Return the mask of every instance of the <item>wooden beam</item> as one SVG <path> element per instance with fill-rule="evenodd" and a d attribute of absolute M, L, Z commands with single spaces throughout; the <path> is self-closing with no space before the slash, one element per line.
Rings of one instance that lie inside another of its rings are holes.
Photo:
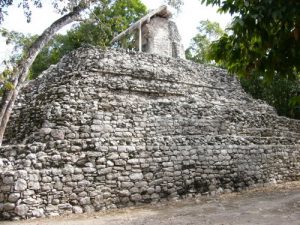
<path fill-rule="evenodd" d="M 139 26 L 139 52 L 142 52 L 142 23 L 140 23 Z"/>
<path fill-rule="evenodd" d="M 150 20 L 150 18 L 168 9 L 166 5 L 163 5 L 158 8 L 149 12 L 149 13 L 133 24 L 127 29 L 112 39 L 111 43 L 113 43 L 132 31 L 139 28 L 139 26 L 141 26 L 148 20 Z"/>

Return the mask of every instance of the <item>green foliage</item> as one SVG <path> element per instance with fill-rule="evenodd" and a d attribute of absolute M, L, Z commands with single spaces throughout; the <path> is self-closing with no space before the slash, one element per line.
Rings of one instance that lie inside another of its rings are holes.
<path fill-rule="evenodd" d="M 8 13 L 8 8 L 12 6 L 13 5 L 18 7 L 22 9 L 27 22 L 29 23 L 31 21 L 32 9 L 33 8 L 42 8 L 44 3 L 51 3 L 52 7 L 58 12 L 62 14 L 66 12 L 81 2 L 78 0 L 50 0 L 46 1 L 40 0 L 0 0 L 0 24 L 3 22 Z M 85 0 L 80 3 L 86 3 L 91 2 L 95 3 L 96 1 Z M 100 2 L 101 3 L 102 1 L 97 1 Z"/>
<path fill-rule="evenodd" d="M 26 16 L 27 22 L 30 22 L 31 18 L 31 6 L 34 5 L 34 6 L 39 8 L 43 6 L 42 5 L 41 0 L 35 0 L 31 1 L 25 0 L 1 0 L 0 3 L 0 25 L 4 20 L 4 16 L 7 15 L 7 8 L 12 5 L 14 4 L 18 6 L 23 8 L 24 15 Z"/>
<path fill-rule="evenodd" d="M 109 0 L 100 7 L 95 8 L 91 13 L 88 20 L 68 31 L 66 35 L 57 35 L 49 44 L 49 45 L 40 52 L 32 66 L 31 71 L 30 78 L 33 79 L 52 64 L 54 64 L 58 62 L 60 58 L 69 52 L 85 44 L 90 44 L 101 47 L 110 46 L 110 42 L 113 38 L 115 34 L 119 33 L 128 28 L 130 24 L 136 21 L 146 13 L 146 6 L 139 0 L 119 0 L 113 1 Z M 131 48 L 133 47 L 133 43 L 125 41 L 126 47 Z"/>
<path fill-rule="evenodd" d="M 208 5 L 214 5 L 219 7 L 219 12 L 233 14 L 234 18 L 230 28 L 230 32 L 225 34 L 218 40 L 212 43 L 208 56 L 209 59 L 214 60 L 218 63 L 225 66 L 230 72 L 237 74 L 241 78 L 244 88 L 254 96 L 265 100 L 276 108 L 279 114 L 299 118 L 296 112 L 300 104 L 297 100 L 300 94 L 299 89 L 300 59 L 300 1 L 288 0 L 266 0 L 262 1 L 250 0 L 241 1 L 233 0 L 201 0 Z"/>
<path fill-rule="evenodd" d="M 0 96 L 3 94 L 4 90 L 10 90 L 14 88 L 12 83 L 11 82 L 11 81 L 13 77 L 13 69 L 10 68 L 15 68 L 16 66 L 22 58 L 26 57 L 28 49 L 36 38 L 36 36 L 25 35 L 21 33 L 13 31 L 8 31 L 8 30 L 4 28 L 0 28 L 0 35 L 5 38 L 6 42 L 7 45 L 11 45 L 13 46 L 12 53 L 9 58 L 3 61 L 2 65 L 5 69 L 1 72 L 0 73 Z"/>
<path fill-rule="evenodd" d="M 106 0 L 91 12 L 88 20 L 76 26 L 64 35 L 57 34 L 54 39 L 50 41 L 48 45 L 40 51 L 30 70 L 29 78 L 33 79 L 52 64 L 56 64 L 65 54 L 79 47 L 83 44 L 90 44 L 102 47 L 109 46 L 112 39 L 115 34 L 120 32 L 128 27 L 129 25 L 137 20 L 146 13 L 146 7 L 138 0 Z M 14 68 L 22 58 L 26 57 L 27 51 L 37 37 L 20 33 L 2 28 L 0 28 L 0 35 L 6 39 L 6 43 L 13 46 L 12 54 L 9 59 L 3 62 L 6 69 L 0 74 L 0 96 L 4 90 L 13 88 L 10 80 L 13 80 L 11 68 Z M 132 47 L 132 43 L 126 43 L 128 47 Z"/>
<path fill-rule="evenodd" d="M 255 98 L 264 100 L 265 101 L 276 109 L 279 115 L 286 116 L 293 118 L 300 119 L 300 80 L 296 81 L 292 81 L 285 78 L 278 77 L 274 78 L 271 82 L 265 82 L 262 77 L 252 77 L 254 76 L 248 78 L 242 77 L 240 79 L 242 85 L 246 92 L 250 94 Z"/>
<path fill-rule="evenodd" d="M 5 69 L 4 71 L 0 73 L 0 96 L 2 96 L 3 92 L 6 90 L 12 90 L 14 87 L 12 83 L 11 84 L 10 79 L 13 73 L 13 71 L 8 69 Z"/>
<path fill-rule="evenodd" d="M 195 37 L 193 37 L 190 47 L 185 51 L 186 57 L 186 59 L 193 61 L 198 63 L 205 64 L 211 63 L 211 61 L 208 57 L 208 54 L 211 42 L 217 39 L 225 33 L 217 22 L 212 22 L 208 20 L 204 20 L 206 21 L 200 21 L 200 25 L 197 28 L 198 32 Z"/>
<path fill-rule="evenodd" d="M 235 15 L 230 30 L 230 34 L 224 34 L 221 39 L 212 44 L 211 58 L 227 66 L 229 70 L 242 76 L 250 76 L 257 75 L 262 76 L 270 81 L 276 76 L 285 77 L 290 79 L 294 79 L 298 76 L 300 68 L 300 1 L 287 0 L 275 0 L 257 1 L 253 0 L 239 1 L 228 0 L 224 1 L 214 0 L 201 0 L 209 4 L 220 6 L 219 12 L 228 12 Z"/>
<path fill-rule="evenodd" d="M 184 1 L 182 0 L 164 0 L 165 3 L 177 10 L 177 12 L 180 12 L 182 5 L 183 7 Z"/>
<path fill-rule="evenodd" d="M 4 38 L 5 38 L 7 46 L 8 45 L 12 45 L 13 47 L 12 53 L 9 58 L 9 59 L 4 62 L 5 65 L 13 66 L 17 64 L 22 58 L 26 56 L 28 48 L 30 47 L 37 37 L 37 36 L 26 35 L 22 33 L 13 31 L 8 31 L 8 30 L 4 28 L 0 28 L 0 35 Z"/>

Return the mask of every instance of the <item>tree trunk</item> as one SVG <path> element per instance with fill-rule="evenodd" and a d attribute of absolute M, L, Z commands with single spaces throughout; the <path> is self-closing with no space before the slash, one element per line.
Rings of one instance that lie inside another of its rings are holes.
<path fill-rule="evenodd" d="M 29 49 L 27 54 L 21 61 L 18 65 L 15 72 L 13 77 L 14 79 L 13 83 L 14 87 L 12 90 L 6 90 L 2 97 L 0 113 L 0 147 L 2 144 L 5 130 L 16 99 L 18 94 L 28 75 L 29 70 L 37 55 L 42 49 L 50 40 L 54 36 L 57 31 L 66 25 L 76 20 L 79 16 L 81 11 L 85 9 L 86 5 L 84 4 L 80 4 L 72 10 L 73 11 L 58 19 L 39 36 Z"/>

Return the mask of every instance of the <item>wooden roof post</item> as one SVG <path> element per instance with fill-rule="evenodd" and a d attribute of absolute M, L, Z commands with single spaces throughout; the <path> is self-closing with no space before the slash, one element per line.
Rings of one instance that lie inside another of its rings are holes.
<path fill-rule="evenodd" d="M 142 52 L 142 24 L 140 21 L 139 26 L 139 52 Z"/>

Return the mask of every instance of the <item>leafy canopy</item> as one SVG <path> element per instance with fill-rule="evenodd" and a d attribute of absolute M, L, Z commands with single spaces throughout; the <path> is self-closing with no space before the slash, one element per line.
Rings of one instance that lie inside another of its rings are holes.
<path fill-rule="evenodd" d="M 265 101 L 274 107 L 279 115 L 286 116 L 291 118 L 300 119 L 300 111 L 298 105 L 300 89 L 300 79 L 296 80 L 289 80 L 285 78 L 279 77 L 274 78 L 273 80 L 266 84 L 260 77 L 255 77 L 247 78 L 241 77 L 240 80 L 242 86 L 247 93 L 251 94 L 254 98 L 261 99 Z"/>
<path fill-rule="evenodd" d="M 205 21 L 200 21 L 199 25 L 197 28 L 198 32 L 195 37 L 193 37 L 190 45 L 186 51 L 185 50 L 186 59 L 199 63 L 206 64 L 211 63 L 211 61 L 208 56 L 209 51 L 210 47 L 209 47 L 211 43 L 221 37 L 224 33 L 218 22 L 212 22 L 208 20 L 203 20 Z"/>
<path fill-rule="evenodd" d="M 43 71 L 48 68 L 51 64 L 55 64 L 59 61 L 61 57 L 84 44 L 90 44 L 95 46 L 104 47 L 110 46 L 110 42 L 113 38 L 115 34 L 119 33 L 128 28 L 130 24 L 136 21 L 144 15 L 146 14 L 146 6 L 139 0 L 116 0 L 112 5 L 112 1 L 108 1 L 108 4 L 103 7 L 97 7 L 91 12 L 88 20 L 74 27 L 68 31 L 66 35 L 56 35 L 54 39 L 43 49 L 37 57 L 31 68 L 30 78 L 32 79 L 38 76 Z M 133 43 L 124 39 L 124 44 L 128 47 L 132 47 Z"/>
<path fill-rule="evenodd" d="M 37 37 L 37 36 L 26 35 L 18 32 L 12 31 L 8 31 L 8 30 L 4 28 L 0 28 L 0 36 L 4 37 L 6 41 L 6 44 L 11 44 L 13 47 L 12 53 L 8 59 L 0 63 L 0 64 L 4 69 L 0 73 L 0 95 L 1 97 L 4 91 L 5 90 L 9 90 L 13 89 L 13 85 L 12 85 L 11 81 L 13 77 L 14 70 L 12 68 L 19 63 L 21 59 L 26 56 L 26 51 L 24 51 L 24 48 L 29 48 Z"/>
<path fill-rule="evenodd" d="M 246 90 L 255 97 L 263 99 L 276 108 L 279 114 L 296 118 L 300 118 L 300 16 L 300 1 L 288 0 L 200 0 L 208 5 L 218 6 L 221 13 L 231 13 L 234 17 L 229 32 L 225 33 L 221 38 L 211 44 L 208 58 L 226 67 L 230 72 L 235 73 L 241 77 L 242 84 Z"/>
<path fill-rule="evenodd" d="M 102 4 L 100 4 L 91 11 L 88 18 L 68 31 L 66 35 L 57 34 L 40 52 L 30 68 L 29 79 L 33 79 L 52 64 L 56 64 L 64 55 L 84 44 L 89 44 L 102 47 L 109 46 L 111 40 L 115 34 L 120 32 L 127 28 L 132 23 L 136 21 L 146 13 L 146 6 L 139 0 L 101 0 Z M 0 28 L 0 35 L 6 39 L 7 44 L 10 44 L 14 46 L 13 53 L 8 60 L 4 62 L 6 69 L 0 75 L 0 96 L 5 87 L 7 89 L 12 85 L 9 81 L 13 72 L 11 68 L 14 68 L 22 58 L 26 57 L 26 53 L 34 41 L 36 40 L 37 36 L 27 35 L 21 33 Z M 132 45 L 132 43 L 126 42 L 125 45 Z"/>
<path fill-rule="evenodd" d="M 84 44 L 91 44 L 96 46 L 105 47 L 109 46 L 111 41 L 114 36 L 129 27 L 131 23 L 133 23 L 146 14 L 146 6 L 139 0 L 101 0 L 101 3 L 89 13 L 88 19 L 75 26 L 64 35 L 57 34 L 40 52 L 31 67 L 29 76 L 32 80 L 52 64 L 57 63 L 62 56 Z M 21 58 L 24 57 L 24 53 L 31 45 L 37 36 L 26 35 L 16 32 L 3 29 L 0 32 L 2 36 L 6 37 L 8 41 L 15 46 L 14 53 L 6 63 L 12 65 L 16 65 Z M 62 13 L 65 9 L 58 4 L 60 4 L 64 6 L 69 5 L 73 2 L 75 4 L 76 0 L 68 0 L 64 1 L 56 0 L 52 0 L 51 2 L 55 8 L 60 8 Z M 127 38 L 116 44 L 128 48 L 133 48 L 134 40 L 134 34 Z M 20 7 L 24 7 L 24 13 L 26 10 L 31 11 L 32 4 L 41 7 L 42 7 L 42 0 L 33 1 L 27 0 L 28 5 L 20 5 Z M 165 0 L 165 3 L 179 10 L 183 4 L 183 0 Z M 14 3 L 23 2 L 20 0 L 12 0 L 3 4 L 6 8 Z M 30 21 L 30 12 L 27 16 L 28 21 Z"/>
<path fill-rule="evenodd" d="M 271 80 L 276 76 L 286 77 L 290 79 L 294 79 L 299 76 L 300 64 L 300 1 L 290 0 L 222 0 L 202 0 L 202 3 L 219 6 L 219 12 L 228 12 L 234 15 L 229 34 L 225 34 L 217 41 L 212 45 L 211 58 L 218 62 L 226 65 L 229 70 L 243 76 L 253 76 L 257 75 L 262 76 L 267 80 Z"/>
<path fill-rule="evenodd" d="M 184 3 L 184 1 L 182 0 L 164 0 L 164 2 L 170 6 L 171 6 L 179 12 L 181 9 Z"/>
<path fill-rule="evenodd" d="M 32 9 L 34 7 L 39 8 L 43 7 L 43 3 L 47 2 L 46 1 L 40 0 L 0 0 L 0 25 L 4 20 L 7 15 L 8 17 L 8 8 L 14 5 L 18 7 L 23 9 L 23 12 L 28 23 L 31 21 Z M 54 9 L 61 13 L 65 13 L 71 6 L 75 6 L 76 3 L 79 3 L 79 1 L 73 0 L 53 0 L 49 1 L 52 5 Z"/>
<path fill-rule="evenodd" d="M 265 101 L 269 104 L 275 107 L 279 115 L 287 116 L 292 118 L 296 118 L 300 119 L 300 112 L 297 107 L 299 99 L 300 87 L 300 79 L 290 80 L 285 77 L 280 77 L 276 76 L 274 79 L 269 82 L 265 82 L 262 76 L 251 76 L 245 77 L 241 76 L 240 79 L 242 86 L 247 93 L 251 94 L 254 98 L 261 99 Z M 212 64 L 212 61 L 208 57 L 211 47 L 212 42 L 215 41 L 223 35 L 224 35 L 226 31 L 224 31 L 220 28 L 219 24 L 214 22 L 208 21 L 201 21 L 198 29 L 198 33 L 192 40 L 190 47 L 186 51 L 186 58 L 197 63 L 206 64 Z M 220 66 L 225 67 L 221 64 L 217 64 L 217 66 Z"/>

